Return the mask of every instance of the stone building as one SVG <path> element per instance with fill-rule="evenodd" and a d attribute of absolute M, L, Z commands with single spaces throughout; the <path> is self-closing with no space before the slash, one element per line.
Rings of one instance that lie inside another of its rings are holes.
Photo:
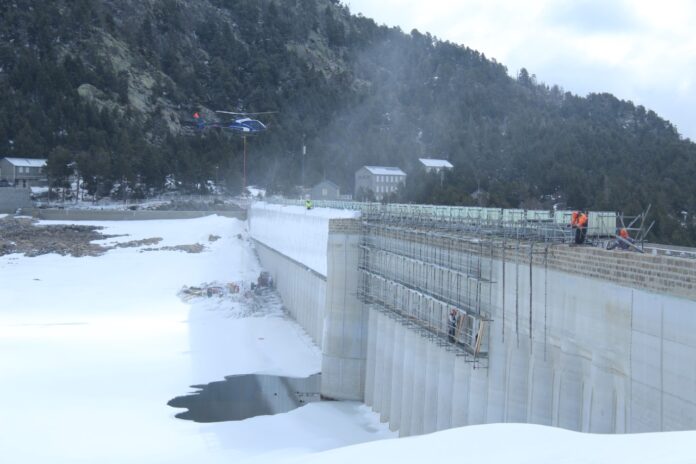
<path fill-rule="evenodd" d="M 380 201 L 386 196 L 396 192 L 400 186 L 404 184 L 406 180 L 407 174 L 398 167 L 368 166 L 362 166 L 355 174 L 355 194 L 356 198 L 363 194 L 373 193 L 375 200 Z"/>

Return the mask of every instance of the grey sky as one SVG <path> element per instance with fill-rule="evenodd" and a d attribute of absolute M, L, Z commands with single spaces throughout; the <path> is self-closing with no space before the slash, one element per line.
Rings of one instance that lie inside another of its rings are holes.
<path fill-rule="evenodd" d="M 431 0 L 425 3 L 406 0 L 345 0 L 351 11 L 372 18 L 379 23 L 400 27 L 407 33 L 413 28 L 477 50 L 505 65 L 512 76 L 523 66 L 540 81 L 550 85 L 556 84 L 581 96 L 591 92 L 608 92 L 654 111 L 677 126 L 682 135 L 696 141 L 696 33 L 696 2 L 688 0 L 529 0 L 522 2 L 503 0 Z"/>

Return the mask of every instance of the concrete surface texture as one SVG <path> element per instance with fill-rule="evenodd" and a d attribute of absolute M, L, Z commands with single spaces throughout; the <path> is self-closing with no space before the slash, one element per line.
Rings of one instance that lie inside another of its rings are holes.
<path fill-rule="evenodd" d="M 374 390 L 372 408 L 383 413 L 383 419 L 400 418 L 393 425 L 403 435 L 412 435 L 459 425 L 496 422 L 523 422 L 545 424 L 581 431 L 603 433 L 639 432 L 696 429 L 696 301 L 666 293 L 673 288 L 675 294 L 684 294 L 684 288 L 662 279 L 662 293 L 639 288 L 639 282 L 626 275 L 620 277 L 625 285 L 598 278 L 596 266 L 571 273 L 552 267 L 550 259 L 545 265 L 530 264 L 529 256 L 507 254 L 508 261 L 489 259 L 493 281 L 487 368 L 467 361 L 466 356 L 455 356 L 441 339 L 425 336 L 410 328 L 405 347 L 392 335 L 395 325 L 406 327 L 404 322 L 381 313 L 369 319 L 369 338 L 375 340 L 373 349 L 368 350 L 368 373 L 375 366 L 376 375 L 367 379 L 378 384 L 401 382 L 402 401 L 391 400 L 388 408 L 376 387 L 366 384 L 366 392 Z M 673 269 L 661 257 L 646 257 L 661 275 L 675 274 L 674 281 L 684 282 L 679 270 L 693 265 L 687 262 Z M 417 271 L 410 273 L 412 286 L 426 288 L 439 276 Z M 574 255 L 594 254 L 598 251 L 580 248 L 569 251 Z M 394 412 L 393 404 L 402 404 L 402 410 Z M 397 349 L 403 354 L 403 360 L 393 354 Z M 623 261 L 635 259 L 629 255 L 620 257 Z M 604 262 L 610 262 L 613 256 L 606 256 Z M 429 284 L 419 281 L 424 275 Z M 397 259 L 386 262 L 399 265 Z"/>
<path fill-rule="evenodd" d="M 363 401 L 365 383 L 365 364 L 367 345 L 367 310 L 357 298 L 359 243 L 360 231 L 359 222 L 340 213 L 334 218 L 328 211 L 317 212 L 295 207 L 279 208 L 275 205 L 255 204 L 249 210 L 250 233 L 256 242 L 261 263 L 272 275 L 285 304 L 291 314 L 307 331 L 323 352 L 321 393 L 326 398 Z"/>
<path fill-rule="evenodd" d="M 28 188 L 0 187 L 0 213 L 7 214 L 14 214 L 18 209 L 22 209 L 24 214 L 30 213 L 33 208 L 33 204 L 31 198 L 31 190 Z"/>
<path fill-rule="evenodd" d="M 362 400 L 365 381 L 365 364 L 367 345 L 367 310 L 357 298 L 358 275 L 356 271 L 358 266 L 359 250 L 358 246 L 360 229 L 354 224 L 355 220 L 340 220 L 332 219 L 330 223 L 327 250 L 327 283 L 324 320 L 322 374 L 322 393 L 325 397 L 340 399 Z"/>
<path fill-rule="evenodd" d="M 318 346 L 322 348 L 323 342 L 327 282 L 326 277 L 309 268 L 303 264 L 291 259 L 256 240 L 256 250 L 262 264 L 270 273 L 277 289 L 282 297 L 284 306 L 296 321 L 303 327 Z"/>
<path fill-rule="evenodd" d="M 283 241 L 284 228 L 271 227 L 254 237 L 268 246 L 258 248 L 264 265 L 272 271 L 288 307 L 324 350 L 322 393 L 333 398 L 362 399 L 404 437 L 463 425 L 496 422 L 530 422 L 589 432 L 612 433 L 696 429 L 696 260 L 557 245 L 549 249 L 508 242 L 485 249 L 478 243 L 459 244 L 424 236 L 418 239 L 403 234 L 389 239 L 402 242 L 379 256 L 365 257 L 356 220 L 330 219 L 324 222 L 309 220 L 301 212 L 287 213 L 277 219 L 298 229 L 300 236 L 314 237 L 324 233 L 310 230 L 318 226 L 326 230 L 325 250 L 313 243 L 312 260 L 323 254 L 326 260 L 326 274 L 307 271 L 308 267 L 281 250 L 269 251 L 274 240 Z M 446 308 L 451 304 L 482 308 L 482 318 L 488 319 L 485 334 L 486 355 L 475 360 L 431 328 L 446 327 Z M 383 286 L 378 297 L 392 301 L 383 305 L 376 301 L 361 305 L 358 267 L 362 267 L 394 285 Z M 385 293 L 400 287 L 423 294 L 408 303 L 422 305 L 407 317 L 396 313 L 401 301 Z M 321 275 L 325 275 L 325 294 L 320 291 Z M 301 272 L 315 277 L 296 277 Z M 477 273 L 473 281 L 466 273 Z"/>

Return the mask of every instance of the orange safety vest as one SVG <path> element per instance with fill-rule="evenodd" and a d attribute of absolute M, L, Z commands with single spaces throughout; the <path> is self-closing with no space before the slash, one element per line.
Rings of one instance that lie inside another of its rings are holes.
<path fill-rule="evenodd" d="M 619 233 L 620 237 L 625 238 L 623 239 L 628 239 L 629 235 L 627 230 L 626 228 L 622 228 Z"/>
<path fill-rule="evenodd" d="M 577 211 L 573 211 L 571 215 L 571 223 L 570 221 L 571 226 L 575 226 L 578 224 L 578 220 L 579 212 Z"/>
<path fill-rule="evenodd" d="M 588 216 L 584 213 L 583 213 L 578 216 L 577 223 L 578 227 L 586 227 L 588 222 Z"/>

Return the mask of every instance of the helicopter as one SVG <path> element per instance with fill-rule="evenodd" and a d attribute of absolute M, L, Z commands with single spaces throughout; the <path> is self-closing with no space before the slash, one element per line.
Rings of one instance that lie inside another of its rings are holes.
<path fill-rule="evenodd" d="M 216 113 L 224 114 L 234 116 L 233 121 L 223 122 L 216 122 L 208 123 L 197 110 L 193 115 L 194 121 L 184 123 L 185 125 L 194 126 L 201 131 L 207 128 L 213 128 L 221 130 L 228 130 L 241 135 L 243 140 L 243 187 L 242 191 L 246 192 L 247 137 L 259 134 L 267 130 L 267 126 L 260 121 L 249 117 L 250 116 L 278 113 L 275 111 L 253 113 L 231 112 L 229 111 L 217 110 Z"/>
<path fill-rule="evenodd" d="M 240 133 L 243 135 L 254 135 L 265 131 L 268 127 L 259 120 L 250 118 L 249 116 L 278 113 L 274 111 L 272 112 L 249 113 L 235 112 L 216 110 L 215 113 L 225 114 L 235 116 L 233 120 L 225 122 L 208 122 L 197 112 L 193 113 L 194 124 L 198 129 L 213 128 L 224 129 Z"/>

